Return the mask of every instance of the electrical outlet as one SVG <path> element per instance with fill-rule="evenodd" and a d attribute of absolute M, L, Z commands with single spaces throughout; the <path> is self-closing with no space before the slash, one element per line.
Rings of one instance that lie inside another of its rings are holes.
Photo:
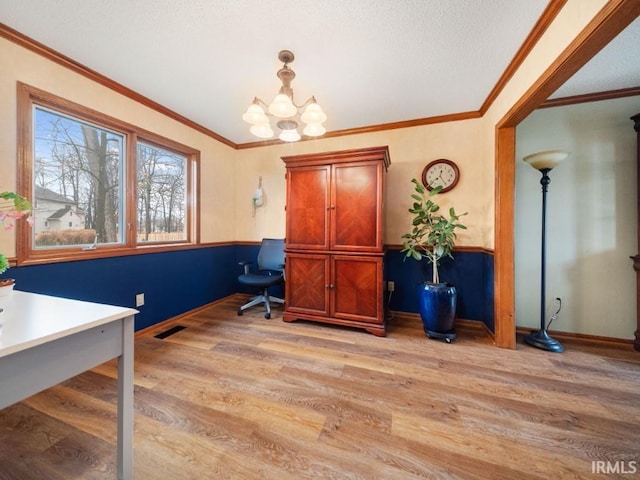
<path fill-rule="evenodd" d="M 395 288 L 395 282 L 393 281 L 388 281 L 387 284 L 387 290 L 390 292 L 394 292 Z"/>
<path fill-rule="evenodd" d="M 144 293 L 141 293 L 136 295 L 136 307 L 139 307 L 144 305 L 145 301 L 144 297 Z"/>

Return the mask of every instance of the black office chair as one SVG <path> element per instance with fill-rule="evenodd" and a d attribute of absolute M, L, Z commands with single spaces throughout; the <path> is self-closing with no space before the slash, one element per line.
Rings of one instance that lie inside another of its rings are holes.
<path fill-rule="evenodd" d="M 259 288 L 261 293 L 239 308 L 237 313 L 240 317 L 245 310 L 260 303 L 264 303 L 266 308 L 265 319 L 271 318 L 271 302 L 284 304 L 284 300 L 276 297 L 270 296 L 268 292 L 269 287 L 284 284 L 284 272 L 285 257 L 284 248 L 284 239 L 274 239 L 266 238 L 262 240 L 257 259 L 257 272 L 250 272 L 250 267 L 253 262 L 243 261 L 238 263 L 244 267 L 244 274 L 237 277 L 240 283 L 245 285 Z"/>

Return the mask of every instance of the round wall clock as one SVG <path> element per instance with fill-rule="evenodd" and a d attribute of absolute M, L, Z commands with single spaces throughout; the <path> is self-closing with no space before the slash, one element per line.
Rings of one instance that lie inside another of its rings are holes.
<path fill-rule="evenodd" d="M 455 187 L 458 182 L 460 176 L 458 167 L 453 161 L 445 159 L 438 159 L 431 162 L 423 169 L 422 176 L 422 184 L 429 190 L 431 190 L 438 186 L 442 186 L 440 193 L 449 191 Z"/>

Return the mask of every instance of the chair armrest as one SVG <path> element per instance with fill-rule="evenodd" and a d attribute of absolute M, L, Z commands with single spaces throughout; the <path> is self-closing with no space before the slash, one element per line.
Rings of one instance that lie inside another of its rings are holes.
<path fill-rule="evenodd" d="M 237 264 L 244 267 L 244 274 L 248 274 L 250 270 L 250 266 L 254 263 L 250 261 L 241 261 Z"/>

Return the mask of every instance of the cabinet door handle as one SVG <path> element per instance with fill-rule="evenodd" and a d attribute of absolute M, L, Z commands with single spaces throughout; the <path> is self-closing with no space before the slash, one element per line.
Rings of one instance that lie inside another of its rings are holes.
<path fill-rule="evenodd" d="M 332 289 L 336 287 L 332 284 L 328 284 L 330 285 L 325 285 L 325 288 Z"/>

